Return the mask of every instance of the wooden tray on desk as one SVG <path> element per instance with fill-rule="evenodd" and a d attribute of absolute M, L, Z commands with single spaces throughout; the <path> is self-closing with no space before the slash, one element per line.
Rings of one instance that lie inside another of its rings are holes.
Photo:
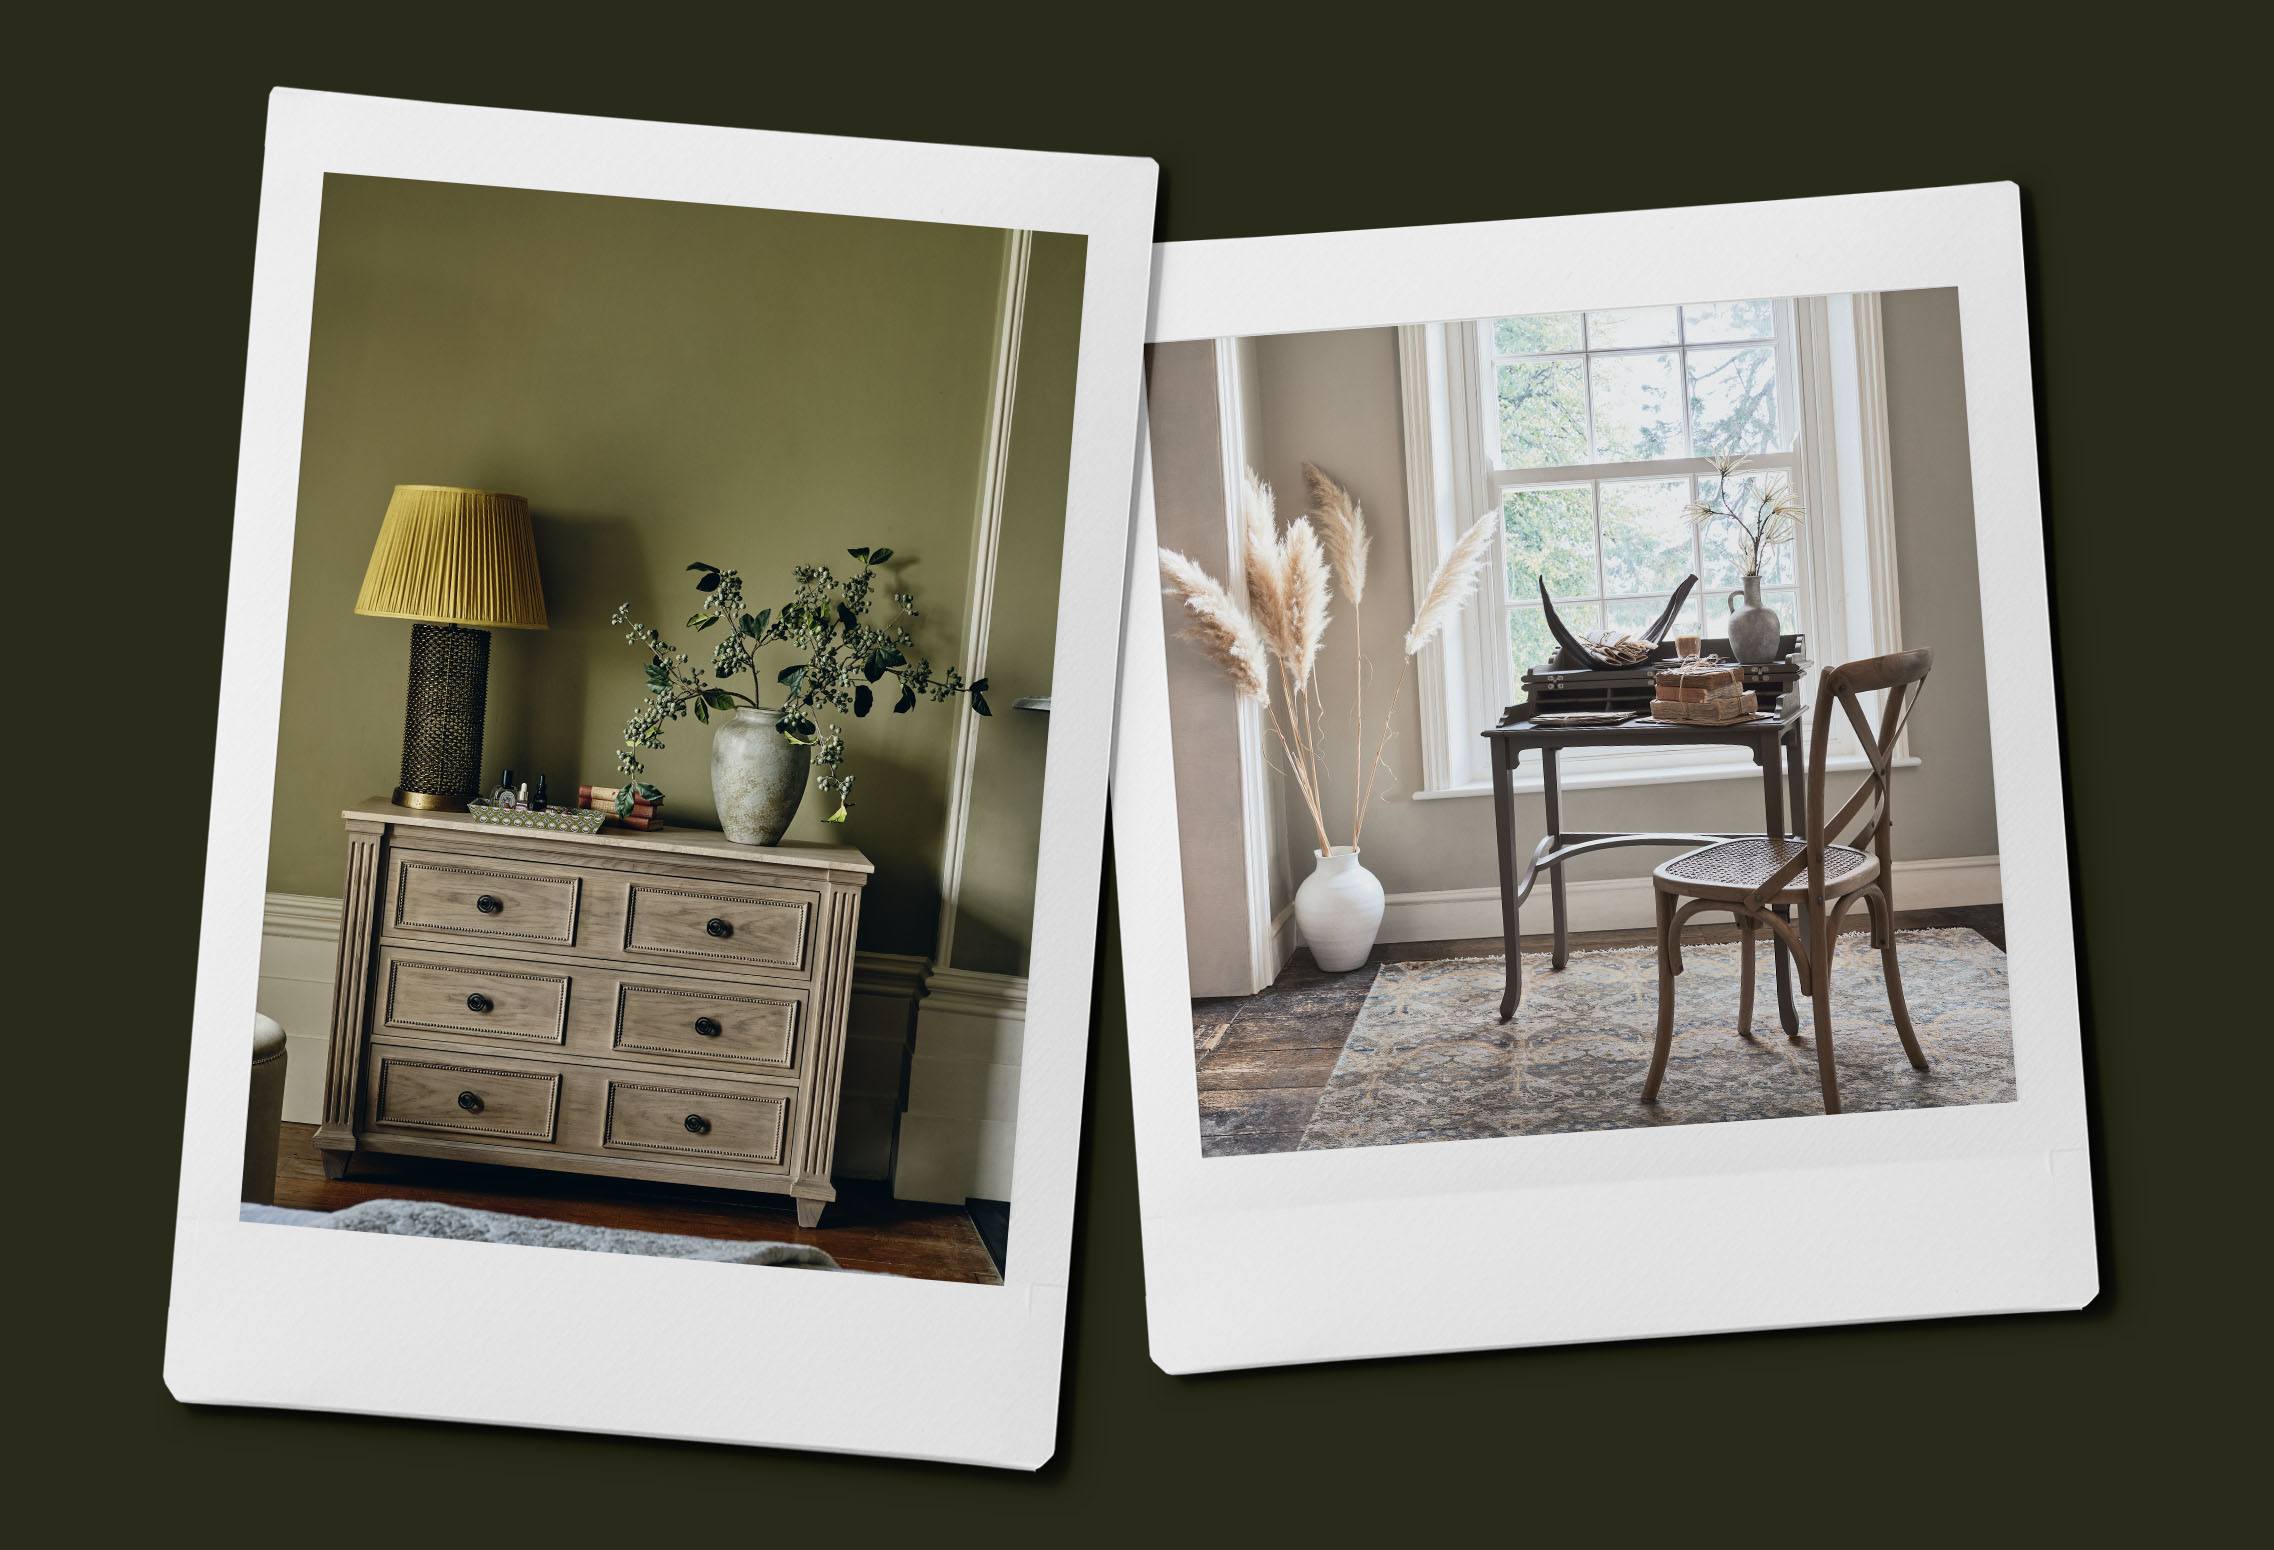
<path fill-rule="evenodd" d="M 1677 659 L 1673 644 L 1662 643 L 1655 657 L 1629 668 L 1603 669 L 1564 666 L 1553 663 L 1526 669 L 1519 684 L 1525 701 L 1505 711 L 1503 725 L 1539 712 L 1630 711 L 1646 717 L 1655 694 L 1655 676 L 1663 663 Z M 1780 660 L 1763 664 L 1741 664 L 1745 689 L 1755 693 L 1760 710 L 1774 712 L 1787 692 L 1796 689 L 1805 671 L 1803 635 L 1787 634 L 1780 638 Z M 1727 658 L 1731 650 L 1727 639 L 1708 637 L 1701 644 L 1702 652 Z"/>

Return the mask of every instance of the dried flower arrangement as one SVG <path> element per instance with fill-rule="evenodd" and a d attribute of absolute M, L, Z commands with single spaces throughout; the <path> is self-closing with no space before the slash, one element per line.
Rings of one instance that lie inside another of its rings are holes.
<path fill-rule="evenodd" d="M 1404 664 L 1442 631 L 1473 593 L 1479 569 L 1488 553 L 1496 512 L 1485 513 L 1459 537 L 1435 570 L 1403 638 L 1403 659 L 1368 762 L 1364 689 L 1370 671 L 1359 623 L 1372 545 L 1361 505 L 1347 488 L 1309 462 L 1302 466 L 1313 510 L 1279 529 L 1272 488 L 1249 469 L 1244 478 L 1240 539 L 1244 602 L 1187 556 L 1163 547 L 1159 561 L 1170 590 L 1183 601 L 1189 622 L 1183 634 L 1216 663 L 1239 693 L 1262 706 L 1312 820 L 1322 854 L 1336 849 L 1328 834 L 1322 773 L 1326 739 L 1315 671 L 1330 620 L 1328 605 L 1332 590 L 1351 606 L 1354 672 L 1351 713 L 1353 774 L 1350 846 L 1358 847 L 1366 813 L 1382 771 L 1405 679 Z M 1275 703 L 1269 688 L 1275 674 L 1281 691 Z"/>
<path fill-rule="evenodd" d="M 1743 455 L 1724 455 L 1709 459 L 1718 480 L 1713 501 L 1693 500 L 1685 506 L 1683 516 L 1695 526 L 1702 527 L 1716 519 L 1734 522 L 1742 535 L 1746 576 L 1758 576 L 1765 552 L 1794 539 L 1806 514 L 1804 506 L 1783 479 L 1763 483 L 1746 502 L 1731 502 L 1728 484 L 1751 461 Z"/>

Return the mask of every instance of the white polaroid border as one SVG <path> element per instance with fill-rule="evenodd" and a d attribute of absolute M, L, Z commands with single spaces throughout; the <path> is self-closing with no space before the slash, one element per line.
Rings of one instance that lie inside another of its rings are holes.
<path fill-rule="evenodd" d="M 1804 295 L 1956 286 L 1959 294 L 2019 1102 L 2001 1105 L 1206 1159 L 1200 1148 L 1159 588 L 1150 582 L 1154 536 L 1149 447 L 1143 450 L 1113 806 L 1152 1355 L 1169 1373 L 1386 1355 L 2081 1306 L 2097 1293 L 2065 830 L 2042 538 L 2018 189 L 2005 185 L 1451 226 L 1169 244 L 1157 248 L 1153 341 L 1236 337 L 1627 305 L 1680 296 Z"/>
<path fill-rule="evenodd" d="M 268 802 L 217 804 L 210 829 L 165 1376 L 175 1397 L 192 1402 L 297 1407 L 1037 1467 L 1054 1448 L 1098 900 L 1111 727 L 1105 696 L 1068 695 L 1050 720 L 1029 1007 L 1032 1038 L 1021 1063 L 1008 1281 L 1000 1288 L 274 1227 L 238 1222 L 247 1028 L 253 1015 L 269 834 Z M 1083 234 L 1088 239 L 1055 671 L 1066 681 L 1095 671 L 1121 604 L 1157 169 L 1152 161 L 812 136 L 487 109 L 280 90 L 271 95 L 260 211 L 214 777 L 215 790 L 267 792 L 272 785 L 323 176 L 331 172 Z"/>

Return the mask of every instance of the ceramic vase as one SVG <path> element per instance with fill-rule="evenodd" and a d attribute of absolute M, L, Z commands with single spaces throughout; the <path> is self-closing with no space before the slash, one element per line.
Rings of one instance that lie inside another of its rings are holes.
<path fill-rule="evenodd" d="M 714 802 L 726 837 L 737 844 L 769 846 L 779 843 L 802 801 L 810 768 L 810 745 L 793 742 L 778 730 L 776 711 L 743 709 L 713 729 L 711 775 Z"/>
<path fill-rule="evenodd" d="M 1732 653 L 1741 663 L 1768 663 L 1778 660 L 1782 629 L 1778 614 L 1762 605 L 1758 572 L 1743 577 L 1742 593 L 1734 591 L 1728 595 L 1730 611 L 1726 626 Z M 1744 601 L 1743 608 L 1736 607 L 1734 601 L 1741 595 Z"/>
<path fill-rule="evenodd" d="M 1385 896 L 1380 881 L 1360 864 L 1357 848 L 1337 846 L 1323 853 L 1314 850 L 1315 869 L 1297 890 L 1293 907 L 1302 936 L 1321 969 L 1338 973 L 1357 968 L 1367 962 L 1384 914 Z"/>

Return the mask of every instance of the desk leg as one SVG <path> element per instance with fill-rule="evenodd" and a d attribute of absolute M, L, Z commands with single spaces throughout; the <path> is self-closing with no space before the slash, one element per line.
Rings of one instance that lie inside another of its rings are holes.
<path fill-rule="evenodd" d="M 1781 737 L 1777 742 L 1757 747 L 1756 754 L 1763 771 L 1766 833 L 1774 838 L 1786 835 L 1783 774 L 1779 767 L 1780 745 L 1788 740 Z M 1788 1036 L 1798 1035 L 1799 1017 L 1794 997 L 1789 950 L 1781 933 L 1771 933 L 1774 937 L 1774 956 L 1780 1020 Z M 1797 736 L 1790 734 L 1794 788 L 1797 794 L 1799 759 Z M 1790 917 L 1788 908 L 1779 906 L 1774 909 L 1778 915 Z"/>
<path fill-rule="evenodd" d="M 1514 846 L 1512 775 L 1517 755 L 1504 738 L 1492 738 L 1492 777 L 1498 871 L 1507 981 L 1499 1010 L 1502 1023 L 1511 1018 L 1522 997 L 1522 975 L 1516 894 L 1516 864 Z"/>
<path fill-rule="evenodd" d="M 1563 862 L 1558 861 L 1549 865 L 1553 928 L 1552 969 L 1560 971 L 1566 968 L 1568 957 L 1567 903 Z M 1552 846 L 1561 846 L 1560 795 L 1557 750 L 1545 747 L 1541 751 L 1545 825 Z"/>

